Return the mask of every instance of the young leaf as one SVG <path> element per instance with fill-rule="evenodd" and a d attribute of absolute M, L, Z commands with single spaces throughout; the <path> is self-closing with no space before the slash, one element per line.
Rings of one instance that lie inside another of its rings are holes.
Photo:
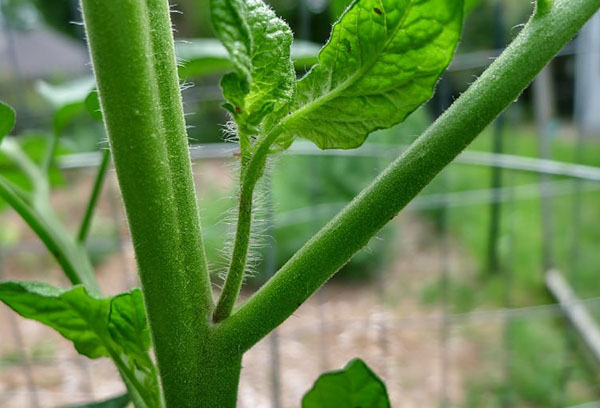
<path fill-rule="evenodd" d="M 360 146 L 371 132 L 378 129 L 390 127 L 402 121 L 413 111 L 432 96 L 436 82 L 448 65 L 454 52 L 462 26 L 463 0 L 358 0 L 352 4 L 334 27 L 329 41 L 319 54 L 319 62 L 297 85 L 297 94 L 291 112 L 281 123 L 284 137 L 278 143 L 286 145 L 295 137 L 303 137 L 312 141 L 321 148 L 354 148 Z"/>
<path fill-rule="evenodd" d="M 0 143 L 4 137 L 4 136 L 8 135 L 13 128 L 16 120 L 16 116 L 14 110 L 8 105 L 0 101 Z"/>
<path fill-rule="evenodd" d="M 127 393 L 101 401 L 74 405 L 70 405 L 63 408 L 126 408 L 131 401 L 130 396 Z"/>
<path fill-rule="evenodd" d="M 330 372 L 321 375 L 312 388 L 302 399 L 302 408 L 390 408 L 390 403 L 385 384 L 361 359 L 354 359 L 342 370 Z"/>
<path fill-rule="evenodd" d="M 293 37 L 290 29 L 284 21 L 276 17 L 273 11 L 260 0 L 211 0 L 211 9 L 212 21 L 216 32 L 228 51 L 235 71 L 225 76 L 221 84 L 224 95 L 228 102 L 225 106 L 232 114 L 242 134 L 255 134 L 258 127 L 266 116 L 274 112 L 286 111 L 294 93 L 295 81 L 295 72 L 290 56 L 290 49 Z"/>

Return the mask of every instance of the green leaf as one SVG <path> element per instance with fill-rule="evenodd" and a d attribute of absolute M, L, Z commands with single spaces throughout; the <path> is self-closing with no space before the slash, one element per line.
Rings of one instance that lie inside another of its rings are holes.
<path fill-rule="evenodd" d="M 151 343 L 149 328 L 147 322 L 142 294 L 141 290 L 135 290 L 130 292 L 114 297 L 111 303 L 108 324 L 108 329 L 112 339 L 124 349 L 142 365 L 151 365 L 148 354 Z"/>
<path fill-rule="evenodd" d="M 330 372 L 321 375 L 312 388 L 303 398 L 301 408 L 390 408 L 390 403 L 385 384 L 361 359 L 354 359 L 342 370 Z"/>
<path fill-rule="evenodd" d="M 368 134 L 378 129 L 387 128 L 401 122 L 412 112 L 431 97 L 436 83 L 450 62 L 457 44 L 462 26 L 463 0 L 360 0 L 353 3 L 334 27 L 329 41 L 319 54 L 319 62 L 297 85 L 297 96 L 293 104 L 292 113 L 281 122 L 284 137 L 278 141 L 286 147 L 294 137 L 303 137 L 312 141 L 321 148 L 355 148 L 363 143 Z"/>
<path fill-rule="evenodd" d="M 93 90 L 93 91 L 89 93 L 85 99 L 85 107 L 89 114 L 95 119 L 102 122 L 102 113 L 100 105 L 99 96 L 97 90 Z"/>
<path fill-rule="evenodd" d="M 294 93 L 295 81 L 295 73 L 290 54 L 290 49 L 293 37 L 290 29 L 284 21 L 276 17 L 275 13 L 260 0 L 211 0 L 211 15 L 215 31 L 229 53 L 234 69 L 234 73 L 226 75 L 221 83 L 224 95 L 229 103 L 228 109 L 232 114 L 242 134 L 255 134 L 266 116 L 274 112 L 286 112 Z"/>
<path fill-rule="evenodd" d="M 101 298 L 90 295 L 82 285 L 66 290 L 58 289 L 43 283 L 31 282 L 0 282 L 0 300 L 23 317 L 36 320 L 54 329 L 73 343 L 78 352 L 90 358 L 111 357 L 119 369 L 128 388 L 131 399 L 140 407 L 161 407 L 156 367 L 148 354 L 150 347 L 150 339 L 140 290 L 136 289 L 112 298 Z"/>
<path fill-rule="evenodd" d="M 4 137 L 9 134 L 15 125 L 16 117 L 14 110 L 8 105 L 1 101 L 0 102 L 0 143 Z"/>
<path fill-rule="evenodd" d="M 78 352 L 90 358 L 96 358 L 110 356 L 104 344 L 109 337 L 106 327 L 110 308 L 110 299 L 102 299 L 91 297 L 83 286 L 79 286 L 69 290 L 62 290 L 42 283 L 32 282 L 6 282 L 0 284 L 0 300 L 19 314 L 24 317 L 38 321 L 54 329 L 73 343 Z"/>
<path fill-rule="evenodd" d="M 126 393 L 121 395 L 101 401 L 81 404 L 74 405 L 70 405 L 63 408 L 123 408 L 127 407 L 131 400 L 128 394 Z"/>

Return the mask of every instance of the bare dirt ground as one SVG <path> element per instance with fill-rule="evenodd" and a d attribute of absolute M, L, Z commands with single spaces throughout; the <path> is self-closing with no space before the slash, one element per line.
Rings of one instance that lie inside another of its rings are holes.
<path fill-rule="evenodd" d="M 500 323 L 490 322 L 480 327 L 452 327 L 445 332 L 440 308 L 433 306 L 425 306 L 421 299 L 422 290 L 438 282 L 441 266 L 440 247 L 430 226 L 415 215 L 405 215 L 396 220 L 398 240 L 394 243 L 395 261 L 386 265 L 380 277 L 367 282 L 350 284 L 332 281 L 305 303 L 277 332 L 275 341 L 272 336 L 264 340 L 244 357 L 239 407 L 272 407 L 274 384 L 278 384 L 282 407 L 297 407 L 303 395 L 322 371 L 341 368 L 354 357 L 361 357 L 386 381 L 394 407 L 436 407 L 444 396 L 458 404 L 463 400 L 467 381 L 475 372 L 489 370 L 489 364 L 482 362 L 487 351 L 470 341 L 474 331 L 487 338 L 499 338 Z M 70 343 L 41 324 L 18 317 L 4 305 L 0 305 L 0 407 L 57 407 L 116 395 L 124 389 L 116 371 L 108 359 L 90 361 L 77 355 Z M 13 234 L 12 240 L 22 244 L 4 255 L 1 279 L 38 280 L 64 287 L 69 286 L 58 269 L 31 233 L 14 214 L 8 212 L 0 217 L 0 224 Z M 133 252 L 128 239 L 124 237 L 121 250 L 114 251 L 98 265 L 98 276 L 105 293 L 112 294 L 137 284 Z M 115 180 L 110 180 L 99 209 L 94 231 L 117 229 L 126 237 L 125 221 L 116 194 Z M 53 196 L 54 203 L 72 227 L 79 218 L 89 177 L 79 177 L 67 182 L 76 186 Z M 471 267 L 459 248 L 453 248 L 450 268 L 468 273 Z M 200 190 L 207 179 L 219 179 L 224 170 L 219 164 L 202 169 Z M 278 342 L 278 370 L 273 374 L 274 341 Z M 227 178 L 218 181 L 226 186 Z"/>

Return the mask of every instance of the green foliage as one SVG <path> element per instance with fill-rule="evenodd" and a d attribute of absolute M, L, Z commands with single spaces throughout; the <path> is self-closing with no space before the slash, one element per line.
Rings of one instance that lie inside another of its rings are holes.
<path fill-rule="evenodd" d="M 61 134 L 68 125 L 80 114 L 84 111 L 86 98 L 94 88 L 94 83 L 93 79 L 87 77 L 60 85 L 53 85 L 43 81 L 39 82 L 37 87 L 38 91 L 55 109 L 53 121 L 54 130 L 57 134 Z"/>
<path fill-rule="evenodd" d="M 390 404 L 386 387 L 382 380 L 360 359 L 353 359 L 344 369 L 323 374 L 319 378 L 303 398 L 302 403 L 302 408 L 389 408 Z"/>
<path fill-rule="evenodd" d="M 8 105 L 0 101 L 0 144 L 4 137 L 10 133 L 14 126 L 16 121 L 16 116 L 14 110 Z"/>
<path fill-rule="evenodd" d="M 390 127 L 402 121 L 413 111 L 432 96 L 435 84 L 451 60 L 460 34 L 462 23 L 462 1 L 429 0 L 425 1 L 389 1 L 363 0 L 352 4 L 333 29 L 330 41 L 320 52 L 318 64 L 303 78 L 298 82 L 298 90 L 289 115 L 285 120 L 283 142 L 287 143 L 296 137 L 303 137 L 312 141 L 322 148 L 354 148 L 360 146 L 368 135 L 375 130 Z"/>
<path fill-rule="evenodd" d="M 91 295 L 82 285 L 68 290 L 62 290 L 38 282 L 0 282 L 0 300 L 24 317 L 38 321 L 54 329 L 64 337 L 72 342 L 79 353 L 90 358 L 111 357 L 116 363 L 127 384 L 141 382 L 143 386 L 135 389 L 144 393 L 131 396 L 140 400 L 141 406 L 156 407 L 160 406 L 156 370 L 148 353 L 150 348 L 150 340 L 141 292 L 137 289 L 113 298 L 103 298 Z"/>
<path fill-rule="evenodd" d="M 556 0 L 557 7 L 531 20 L 512 45 L 469 90 L 396 161 L 289 260 L 269 282 L 237 309 L 233 310 L 243 276 L 251 226 L 253 192 L 274 143 L 286 147 L 295 137 L 306 137 L 322 148 L 353 148 L 363 143 L 369 132 L 400 122 L 430 96 L 437 80 L 449 62 L 457 42 L 462 22 L 463 0 L 357 0 L 335 26 L 329 43 L 320 52 L 318 65 L 296 83 L 290 55 L 291 31 L 261 0 L 212 1 L 214 25 L 229 52 L 235 72 L 227 75 L 222 82 L 229 110 L 237 123 L 243 155 L 238 227 L 230 270 L 218 304 L 214 305 L 194 191 L 167 1 L 161 0 L 133 0 L 108 4 L 103 0 L 81 0 L 98 88 L 138 263 L 157 359 L 160 366 L 162 392 L 169 407 L 234 407 L 243 353 L 289 317 L 303 302 L 342 267 L 519 95 L 532 79 L 600 7 L 600 0 Z M 139 290 L 112 298 L 101 298 L 84 247 L 70 237 L 50 209 L 47 176 L 60 131 L 86 103 L 80 98 L 55 118 L 55 135 L 41 168 L 14 148 L 12 154 L 34 185 L 32 196 L 0 177 L 0 195 L 18 211 L 44 242 L 72 282 L 86 284 L 62 291 L 43 284 L 8 282 L 0 285 L 0 298 L 20 314 L 54 327 L 88 357 L 110 356 L 118 367 L 135 407 L 162 407 L 157 371 L 148 355 L 150 341 Z M 303 400 L 303 406 L 389 407 L 385 386 L 361 361 L 354 361 L 343 371 L 324 375 Z M 87 106 L 97 113 L 97 102 L 89 98 Z"/>
<path fill-rule="evenodd" d="M 147 367 L 153 366 L 148 354 L 151 345 L 149 329 L 147 323 L 141 290 L 132 290 L 134 291 L 117 296 L 112 299 L 108 321 L 108 330 L 113 340 L 124 348 L 141 365 Z"/>
<path fill-rule="evenodd" d="M 84 102 L 86 109 L 91 116 L 98 121 L 102 121 L 102 114 L 98 94 L 96 90 L 94 90 L 87 95 Z"/>
<path fill-rule="evenodd" d="M 290 49 L 293 37 L 290 29 L 284 21 L 276 17 L 273 11 L 261 0 L 244 1 L 240 0 L 211 0 L 211 8 L 213 25 L 217 34 L 229 52 L 235 71 L 224 76 L 221 82 L 225 98 L 228 102 L 225 106 L 234 118 L 239 128 L 240 143 L 243 150 L 250 141 L 243 139 L 255 134 L 267 115 L 273 114 L 281 116 L 280 112 L 289 105 L 295 90 L 295 72 L 290 56 Z"/>

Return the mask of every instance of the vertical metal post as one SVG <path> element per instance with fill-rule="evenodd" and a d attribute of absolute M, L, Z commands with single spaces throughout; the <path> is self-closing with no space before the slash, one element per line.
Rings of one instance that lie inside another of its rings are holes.
<path fill-rule="evenodd" d="M 551 159 L 551 131 L 550 127 L 553 111 L 553 103 L 554 97 L 552 87 L 551 65 L 543 69 L 535 80 L 533 85 L 534 99 L 534 105 L 536 125 L 539 137 L 539 154 L 540 158 L 547 159 Z M 551 177 L 543 173 L 540 177 L 541 181 L 542 240 L 542 267 L 544 273 L 552 268 L 554 263 L 552 251 L 553 247 L 553 230 L 552 213 L 553 209 Z"/>
<path fill-rule="evenodd" d="M 307 4 L 306 3 L 307 0 L 299 0 L 298 3 L 299 10 L 298 14 L 299 18 L 298 39 L 299 38 L 303 40 L 310 41 L 311 37 L 311 14 Z"/>
<path fill-rule="evenodd" d="M 268 240 L 265 257 L 265 265 L 267 278 L 271 278 L 275 274 L 277 265 L 277 250 L 275 232 L 275 208 L 273 196 L 273 186 L 271 174 L 267 172 L 264 179 L 266 194 L 266 236 Z M 278 329 L 274 329 L 269 336 L 269 345 L 271 361 L 270 373 L 271 387 L 271 406 L 274 408 L 282 408 L 281 395 L 280 370 L 280 354 Z"/>
<path fill-rule="evenodd" d="M 440 259 L 441 265 L 440 276 L 442 311 L 440 326 L 440 402 L 440 408 L 448 407 L 450 403 L 448 393 L 449 369 L 449 355 L 448 344 L 451 328 L 451 323 L 448 312 L 450 289 L 449 246 L 448 223 L 448 208 L 444 198 L 440 207 L 440 220 L 439 224 L 440 236 Z M 438 115 L 444 112 L 451 103 L 451 89 L 449 77 L 445 76 L 439 83 L 438 92 L 438 106 L 435 107 Z M 448 168 L 440 174 L 441 186 L 441 193 L 444 194 L 448 192 Z"/>
<path fill-rule="evenodd" d="M 506 219 L 509 236 L 508 254 L 506 263 L 502 269 L 504 280 L 504 297 L 503 301 L 505 310 L 510 310 L 513 306 L 513 299 L 512 292 L 513 288 L 512 273 L 514 269 L 515 249 L 515 231 L 516 225 L 514 221 L 514 213 L 516 209 L 514 194 L 515 179 L 514 172 L 508 172 L 507 183 L 509 187 L 509 195 L 505 206 L 506 210 L 509 215 Z M 503 343 L 503 354 L 502 358 L 504 375 L 505 391 L 502 396 L 501 401 L 502 408 L 508 408 L 513 405 L 512 398 L 512 344 L 511 340 L 512 332 L 512 319 L 510 313 L 506 313 L 504 318 Z M 506 150 L 513 153 L 517 150 L 511 144 Z"/>
<path fill-rule="evenodd" d="M 490 221 L 488 237 L 488 271 L 494 273 L 499 272 L 500 267 L 500 263 L 498 251 L 498 246 L 501 224 L 501 203 L 499 199 L 499 189 L 502 185 L 502 168 L 495 166 L 491 168 L 492 173 L 491 186 L 494 192 L 490 207 Z M 495 6 L 494 17 L 494 47 L 499 50 L 505 46 L 504 25 L 504 11 L 502 2 L 497 2 Z M 493 144 L 493 154 L 501 154 L 503 151 L 503 142 L 504 116 L 500 115 L 494 123 Z"/>
<path fill-rule="evenodd" d="M 600 64 L 600 41 L 598 37 L 600 30 L 600 13 L 598 13 L 584 26 L 576 43 L 576 66 L 574 104 L 574 120 L 576 124 L 577 134 L 576 148 L 573 162 L 582 164 L 584 160 L 584 147 L 587 138 L 587 134 L 593 126 L 589 123 L 597 119 L 597 112 L 592 113 L 589 104 L 590 99 L 597 100 L 598 96 L 587 80 L 591 77 L 598 78 L 598 73 L 592 68 Z M 572 237 L 569 264 L 569 276 L 572 284 L 577 290 L 579 262 L 579 251 L 581 223 L 581 213 L 583 181 L 577 178 L 574 183 L 572 214 Z M 591 80 L 595 83 L 599 81 Z"/>
<path fill-rule="evenodd" d="M 330 365 L 329 359 L 327 335 L 328 335 L 328 331 L 326 315 L 324 304 L 325 300 L 323 291 L 325 287 L 323 287 L 317 292 L 316 297 L 318 302 L 319 314 L 319 332 L 320 340 L 319 344 L 320 366 L 320 370 L 324 371 L 328 370 Z M 313 214 L 313 220 L 321 220 L 318 204 L 322 186 L 320 181 L 323 170 L 323 161 L 325 158 L 321 156 L 314 156 L 315 165 L 311 166 L 311 173 L 312 183 L 310 187 L 310 204 Z"/>

